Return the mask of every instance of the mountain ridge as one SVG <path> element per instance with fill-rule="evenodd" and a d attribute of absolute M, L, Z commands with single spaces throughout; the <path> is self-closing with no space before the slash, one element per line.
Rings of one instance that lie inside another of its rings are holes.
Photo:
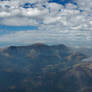
<path fill-rule="evenodd" d="M 2 82 L 0 84 L 0 91 L 7 92 L 44 92 L 42 91 L 49 92 L 88 92 L 88 90 L 92 90 L 91 88 L 92 84 L 91 85 L 92 77 L 91 79 L 92 73 L 92 63 L 90 62 L 83 62 L 82 60 L 88 57 L 85 54 L 73 51 L 72 49 L 62 44 L 60 45 L 55 45 L 51 46 L 40 43 L 38 43 L 28 46 L 9 46 L 8 48 L 4 48 L 1 50 L 0 51 L 0 74 L 3 76 L 0 76 L 0 80 L 2 80 Z M 1 84 L 3 81 L 3 85 Z M 87 77 L 88 75 L 88 79 Z M 88 86 L 89 84 L 89 88 Z M 88 83 L 89 82 L 91 83 Z M 84 91 L 81 91 L 82 90 Z"/>

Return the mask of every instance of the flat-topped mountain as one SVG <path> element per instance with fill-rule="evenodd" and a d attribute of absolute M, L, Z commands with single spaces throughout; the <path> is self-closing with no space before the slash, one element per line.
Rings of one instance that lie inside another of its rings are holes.
<path fill-rule="evenodd" d="M 72 49 L 62 44 L 60 45 L 56 45 L 50 46 L 52 45 L 46 45 L 41 43 L 37 43 L 29 46 L 12 46 L 5 48 L 1 48 L 0 51 L 0 81 L 1 79 L 0 86 L 0 92 L 44 92 L 42 91 L 47 92 L 89 92 L 90 89 L 92 91 L 91 86 L 92 88 L 91 80 L 92 82 L 92 77 L 91 79 L 92 73 L 91 74 L 92 69 L 91 66 L 91 62 L 83 62 L 84 59 L 89 58 L 85 54 L 73 51 Z"/>

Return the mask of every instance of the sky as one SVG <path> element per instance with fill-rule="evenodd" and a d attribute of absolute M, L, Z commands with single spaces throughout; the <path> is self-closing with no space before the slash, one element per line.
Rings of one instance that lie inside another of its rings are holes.
<path fill-rule="evenodd" d="M 92 0 L 0 0 L 0 47 L 4 47 L 14 45 L 30 45 L 36 43 L 43 43 L 52 45 L 57 44 L 64 44 L 68 46 L 85 47 L 92 47 Z"/>

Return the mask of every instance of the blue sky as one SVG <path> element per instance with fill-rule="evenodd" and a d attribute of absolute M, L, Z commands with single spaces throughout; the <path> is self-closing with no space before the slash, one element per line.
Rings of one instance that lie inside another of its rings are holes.
<path fill-rule="evenodd" d="M 0 30 L 3 30 L 14 31 L 27 30 L 36 30 L 38 28 L 35 26 L 12 26 L 4 25 L 0 25 Z"/>
<path fill-rule="evenodd" d="M 4 25 L 0 25 L 0 30 L 4 30 L 0 32 L 0 35 L 8 34 L 12 32 L 23 31 L 31 30 L 29 31 L 33 30 L 37 30 L 37 26 L 12 26 Z"/>
<path fill-rule="evenodd" d="M 50 0 L 48 1 L 52 3 L 53 2 L 63 5 L 67 5 L 65 4 L 70 3 L 76 4 L 75 0 Z"/>
<path fill-rule="evenodd" d="M 90 0 L 86 1 L 88 0 L 11 0 L 7 1 L 2 0 L 4 1 L 0 1 L 0 47 L 3 47 L 13 45 L 27 45 L 36 43 L 40 42 L 53 45 L 54 44 L 62 44 L 62 43 L 70 46 L 87 47 L 92 47 L 92 5 L 92 1 Z"/>

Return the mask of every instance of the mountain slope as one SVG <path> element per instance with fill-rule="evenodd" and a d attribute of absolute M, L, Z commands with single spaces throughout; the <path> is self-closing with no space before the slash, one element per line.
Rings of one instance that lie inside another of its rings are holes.
<path fill-rule="evenodd" d="M 44 92 L 42 91 L 47 92 L 89 92 L 86 90 L 92 90 L 91 88 L 92 84 L 91 85 L 92 77 L 91 79 L 92 73 L 91 74 L 92 69 L 91 66 L 91 62 L 83 62 L 82 60 L 86 58 L 87 58 L 87 56 L 81 53 L 76 53 L 66 46 L 62 44 L 61 45 L 49 46 L 41 43 L 37 43 L 30 46 L 11 46 L 6 48 L 0 49 L 0 71 L 1 77 L 0 75 L 0 80 L 2 80 L 0 86 L 0 91 L 7 92 Z M 89 82 L 90 80 L 90 84 Z M 3 86 L 2 84 L 3 82 Z M 86 63 L 88 64 L 85 64 Z"/>

